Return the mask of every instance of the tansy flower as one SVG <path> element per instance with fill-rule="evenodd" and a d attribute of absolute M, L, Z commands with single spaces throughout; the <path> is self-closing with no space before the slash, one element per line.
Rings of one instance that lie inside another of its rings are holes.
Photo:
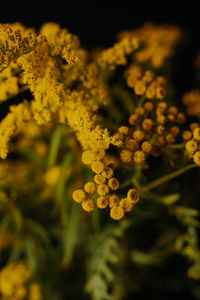
<path fill-rule="evenodd" d="M 109 193 L 109 189 L 108 185 L 104 184 L 100 184 L 97 188 L 97 192 L 100 196 L 104 196 L 108 194 Z"/>
<path fill-rule="evenodd" d="M 98 174 L 94 176 L 94 181 L 98 184 L 102 184 L 106 182 L 106 178 L 100 174 Z"/>
<path fill-rule="evenodd" d="M 101 196 L 97 198 L 97 207 L 103 209 L 107 207 L 109 202 L 108 197 L 104 196 Z"/>
<path fill-rule="evenodd" d="M 132 201 L 132 202 L 136 204 L 139 200 L 140 194 L 139 196 L 139 192 L 135 189 L 130 189 L 127 194 L 127 198 Z"/>
<path fill-rule="evenodd" d="M 104 168 L 104 164 L 100 161 L 97 161 L 93 162 L 91 167 L 93 172 L 97 174 L 101 173 L 102 172 Z"/>
<path fill-rule="evenodd" d="M 120 154 L 120 160 L 121 158 L 122 162 L 127 163 L 131 163 L 133 160 L 133 156 L 131 151 L 127 150 L 122 150 Z"/>
<path fill-rule="evenodd" d="M 95 199 L 90 198 L 86 198 L 81 204 L 83 209 L 88 212 L 90 212 L 94 210 L 96 206 L 96 204 L 94 200 Z"/>
<path fill-rule="evenodd" d="M 137 150 L 134 154 L 134 161 L 139 164 L 143 163 L 145 160 L 146 159 L 145 154 L 143 151 L 139 150 Z"/>
<path fill-rule="evenodd" d="M 122 209 L 124 212 L 128 212 L 131 211 L 134 205 L 133 200 L 132 202 L 129 198 L 125 198 L 121 200 L 119 205 Z"/>
<path fill-rule="evenodd" d="M 192 140 L 191 140 L 187 142 L 186 145 L 186 150 L 189 152 L 187 153 L 194 154 L 197 150 L 198 146 L 196 141 Z"/>
<path fill-rule="evenodd" d="M 101 174 L 103 174 L 101 175 L 107 179 L 110 179 L 112 177 L 114 173 L 113 169 L 107 166 L 105 167 L 104 168 Z"/>
<path fill-rule="evenodd" d="M 110 217 L 115 220 L 119 220 L 123 218 L 124 214 L 124 213 L 123 209 L 119 206 L 115 206 L 111 208 L 110 213 Z"/>
<path fill-rule="evenodd" d="M 193 137 L 194 135 L 195 140 L 200 141 L 200 128 L 195 128 L 193 132 Z"/>
<path fill-rule="evenodd" d="M 200 166 L 200 151 L 198 151 L 193 155 L 193 159 L 196 164 Z"/>
<path fill-rule="evenodd" d="M 80 189 L 74 191 L 72 196 L 75 201 L 79 203 L 83 202 L 86 198 L 86 194 L 84 190 Z"/>
<path fill-rule="evenodd" d="M 95 193 L 97 188 L 96 189 L 96 184 L 93 182 L 89 182 L 85 184 L 84 187 L 85 192 L 89 194 L 94 194 Z"/>
<path fill-rule="evenodd" d="M 108 181 L 108 185 L 111 190 L 117 190 L 119 187 L 119 181 L 117 179 L 113 177 L 114 178 L 110 178 Z"/>
<path fill-rule="evenodd" d="M 82 155 L 82 162 L 87 165 L 93 164 L 92 163 L 94 160 L 94 155 L 93 151 L 89 150 L 87 150 L 83 152 Z"/>
<path fill-rule="evenodd" d="M 113 195 L 109 196 L 109 207 L 111 208 L 115 206 L 118 206 L 119 202 L 120 201 L 118 196 L 115 194 L 111 194 Z"/>

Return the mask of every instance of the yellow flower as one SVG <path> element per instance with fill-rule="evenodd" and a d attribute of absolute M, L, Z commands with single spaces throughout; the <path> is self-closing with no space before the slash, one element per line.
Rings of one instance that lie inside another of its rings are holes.
<path fill-rule="evenodd" d="M 120 206 L 124 212 L 128 212 L 131 211 L 134 205 L 134 204 L 129 198 L 125 198 L 121 200 L 119 206 L 120 204 Z"/>
<path fill-rule="evenodd" d="M 117 180 L 118 179 L 113 177 L 108 180 L 108 185 L 111 190 L 117 190 L 119 187 L 119 181 Z"/>
<path fill-rule="evenodd" d="M 84 190 L 80 189 L 74 191 L 72 196 L 75 201 L 79 203 L 83 202 L 86 198 L 86 194 Z"/>
<path fill-rule="evenodd" d="M 144 152 L 140 150 L 137 150 L 134 154 L 134 161 L 139 164 L 143 163 L 145 161 L 146 157 Z"/>
<path fill-rule="evenodd" d="M 103 209 L 107 207 L 109 202 L 108 197 L 104 196 L 101 196 L 97 198 L 97 207 Z"/>
<path fill-rule="evenodd" d="M 198 151 L 193 155 L 193 159 L 196 164 L 200 166 L 200 151 Z"/>
<path fill-rule="evenodd" d="M 45 178 L 45 181 L 47 185 L 51 186 L 55 186 L 57 184 L 59 177 L 61 169 L 60 166 L 55 166 L 53 167 L 47 171 L 44 178 Z"/>
<path fill-rule="evenodd" d="M 118 206 L 119 202 L 120 201 L 118 196 L 115 194 L 113 194 L 109 196 L 109 207 L 111 208 L 115 206 Z"/>
<path fill-rule="evenodd" d="M 94 160 L 94 155 L 93 151 L 89 150 L 87 150 L 83 152 L 82 155 L 82 162 L 87 165 L 90 165 Z"/>
<path fill-rule="evenodd" d="M 133 156 L 131 151 L 127 150 L 122 150 L 120 154 L 120 160 L 121 158 L 122 162 L 127 163 L 131 163 L 133 160 Z"/>
<path fill-rule="evenodd" d="M 196 141 L 192 140 L 191 140 L 187 142 L 186 145 L 186 150 L 189 152 L 187 153 L 194 154 L 197 150 L 198 146 Z"/>
<path fill-rule="evenodd" d="M 124 214 L 124 213 L 123 209 L 119 206 L 115 206 L 111 208 L 110 213 L 110 217 L 115 220 L 119 220 L 123 218 Z"/>
<path fill-rule="evenodd" d="M 94 181 L 98 184 L 104 184 L 106 182 L 106 178 L 100 174 L 98 174 L 94 176 Z"/>
<path fill-rule="evenodd" d="M 140 198 L 139 192 L 135 189 L 130 189 L 127 194 L 127 198 L 135 204 L 139 201 L 139 196 Z"/>
<path fill-rule="evenodd" d="M 96 193 L 96 184 L 93 182 L 89 182 L 85 184 L 84 188 L 85 192 L 89 194 L 93 194 Z"/>
<path fill-rule="evenodd" d="M 104 196 L 108 194 L 109 193 L 109 189 L 108 185 L 104 184 L 100 184 L 97 188 L 97 192 L 100 196 Z"/>
<path fill-rule="evenodd" d="M 86 199 L 82 202 L 81 203 L 82 207 L 85 211 L 90 212 L 94 210 L 96 206 L 96 205 L 95 201 L 91 198 L 88 198 Z"/>
<path fill-rule="evenodd" d="M 96 162 L 93 162 L 91 167 L 93 172 L 97 174 L 101 173 L 102 172 L 104 168 L 104 164 L 103 163 L 99 161 L 94 161 Z"/>
<path fill-rule="evenodd" d="M 195 140 L 200 141 L 200 128 L 195 128 L 193 132 L 193 137 L 194 135 Z"/>

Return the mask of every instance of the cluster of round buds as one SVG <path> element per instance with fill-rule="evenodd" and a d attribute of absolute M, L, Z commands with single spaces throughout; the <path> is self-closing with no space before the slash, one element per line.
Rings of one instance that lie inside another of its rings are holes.
<path fill-rule="evenodd" d="M 108 161 L 105 155 L 105 149 L 97 148 L 93 150 L 87 150 L 83 152 L 82 157 L 82 162 L 90 167 L 94 173 L 94 177 L 93 181 L 87 182 L 82 189 L 78 189 L 73 192 L 73 199 L 77 202 L 81 203 L 82 207 L 85 211 L 90 212 L 94 210 L 96 206 L 101 209 L 108 207 L 110 208 L 110 216 L 114 219 L 119 220 L 123 217 L 126 212 L 130 211 L 133 207 L 139 200 L 139 193 L 135 190 L 129 190 L 126 199 L 121 199 L 121 201 L 116 193 L 120 185 L 118 179 L 114 175 L 114 165 L 112 161 Z"/>
<path fill-rule="evenodd" d="M 189 140 L 187 142 L 185 146 L 186 146 L 186 149 L 190 157 L 192 157 L 194 161 L 194 163 L 200 166 L 200 126 L 197 124 L 195 125 L 199 127 L 194 128 L 192 138 Z"/>
<path fill-rule="evenodd" d="M 147 156 L 151 155 L 156 157 L 160 155 L 165 147 L 176 142 L 176 139 L 180 132 L 179 125 L 185 122 L 186 119 L 184 114 L 178 111 L 178 109 L 174 106 L 168 107 L 167 103 L 163 101 L 156 104 L 156 107 L 152 102 L 148 101 L 144 103 L 143 107 L 137 107 L 134 112 L 134 113 L 129 116 L 129 122 L 130 126 L 123 126 L 118 129 L 118 133 L 116 134 L 123 144 L 123 149 L 120 154 L 121 161 L 125 163 L 130 163 L 134 162 L 140 164 L 146 160 Z"/>
<path fill-rule="evenodd" d="M 148 99 L 162 99 L 165 97 L 166 93 L 166 84 L 167 82 L 165 78 L 161 76 L 156 76 L 156 74 L 151 70 L 147 70 L 143 72 L 141 67 L 133 64 L 126 70 L 125 75 L 127 83 L 127 85 L 131 88 L 133 88 L 136 95 L 144 95 Z"/>

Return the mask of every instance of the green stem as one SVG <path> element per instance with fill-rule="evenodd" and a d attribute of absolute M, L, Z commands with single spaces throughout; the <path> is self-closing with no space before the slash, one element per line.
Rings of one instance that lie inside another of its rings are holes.
<path fill-rule="evenodd" d="M 144 193 L 170 180 L 182 174 L 188 170 L 199 166 L 195 164 L 190 164 L 176 171 L 159 178 L 144 186 L 142 186 L 139 188 L 140 192 L 142 192 Z"/>

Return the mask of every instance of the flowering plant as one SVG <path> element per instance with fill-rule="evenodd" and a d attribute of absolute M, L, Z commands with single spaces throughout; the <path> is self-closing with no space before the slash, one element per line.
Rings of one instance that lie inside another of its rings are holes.
<path fill-rule="evenodd" d="M 0 124 L 0 247 L 3 259 L 0 275 L 0 292 L 2 299 L 28 299 L 32 300 L 49 299 L 70 299 L 75 296 L 86 300 L 86 291 L 93 300 L 116 299 L 129 299 L 130 295 L 142 295 L 143 283 L 148 288 L 153 279 L 147 277 L 161 265 L 165 275 L 165 261 L 175 256 L 184 257 L 189 279 L 178 275 L 181 283 L 186 282 L 185 288 L 195 299 L 199 299 L 200 293 L 197 282 L 200 278 L 200 253 L 198 242 L 199 219 L 198 184 L 200 160 L 200 91 L 197 87 L 178 98 L 175 86 L 171 76 L 174 53 L 183 47 L 184 33 L 176 26 L 147 24 L 138 29 L 120 32 L 114 45 L 107 49 L 85 50 L 76 36 L 54 23 L 45 23 L 38 32 L 19 23 L 0 25 L 0 104 L 3 109 Z M 197 56 L 195 63 L 197 74 L 199 65 Z M 78 262 L 84 260 L 85 267 Z"/>

